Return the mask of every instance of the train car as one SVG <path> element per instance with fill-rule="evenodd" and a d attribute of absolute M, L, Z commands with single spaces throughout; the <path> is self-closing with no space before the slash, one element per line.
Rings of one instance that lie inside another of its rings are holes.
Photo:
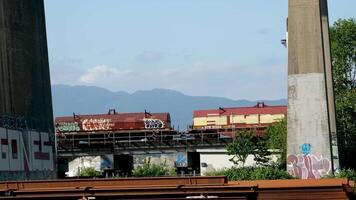
<path fill-rule="evenodd" d="M 203 129 L 205 130 L 210 129 L 228 129 L 251 128 L 264 128 L 271 124 L 276 122 L 286 117 L 287 111 L 287 106 L 283 105 L 279 106 L 268 106 L 262 102 L 258 102 L 255 106 L 247 107 L 220 108 L 216 109 L 206 110 L 198 110 L 194 111 L 193 122 L 192 130 Z"/>
<path fill-rule="evenodd" d="M 56 117 L 55 122 L 56 133 L 83 132 L 115 131 L 134 130 L 171 130 L 171 121 L 169 113 L 151 113 L 147 112 L 137 113 L 119 113 L 114 110 L 110 110 L 107 114 L 82 115 L 74 114 L 73 112 L 73 116 Z"/>

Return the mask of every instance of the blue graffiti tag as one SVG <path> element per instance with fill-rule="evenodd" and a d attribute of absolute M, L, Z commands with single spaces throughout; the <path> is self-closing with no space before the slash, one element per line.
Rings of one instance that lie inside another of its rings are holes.
<path fill-rule="evenodd" d="M 311 144 L 307 143 L 305 143 L 301 145 L 301 152 L 305 155 L 306 155 L 310 154 L 311 150 Z"/>
<path fill-rule="evenodd" d="M 185 154 L 186 153 L 179 153 L 177 156 L 176 161 L 175 163 L 177 167 L 183 167 L 187 165 L 187 160 Z"/>

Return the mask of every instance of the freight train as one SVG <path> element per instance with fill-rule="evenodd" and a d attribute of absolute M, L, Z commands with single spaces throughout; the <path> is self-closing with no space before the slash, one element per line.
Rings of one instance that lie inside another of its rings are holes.
<path fill-rule="evenodd" d="M 104 114 L 86 115 L 80 115 L 73 113 L 72 116 L 57 117 L 55 121 L 56 134 L 64 133 L 77 132 L 89 132 L 112 131 L 139 130 L 171 130 L 171 119 L 169 113 L 151 113 L 147 112 L 135 113 L 119 113 L 112 109 L 110 109 L 108 113 Z"/>

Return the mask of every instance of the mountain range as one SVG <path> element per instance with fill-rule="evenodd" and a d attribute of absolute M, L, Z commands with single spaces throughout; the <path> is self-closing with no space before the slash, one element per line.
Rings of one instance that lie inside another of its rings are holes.
<path fill-rule="evenodd" d="M 77 114 L 98 114 L 107 113 L 109 109 L 116 109 L 117 112 L 143 112 L 146 110 L 153 113 L 156 112 L 169 112 L 171 116 L 172 122 L 176 129 L 185 130 L 187 126 L 192 124 L 193 114 L 193 110 L 206 109 L 214 109 L 220 107 L 228 107 L 251 106 L 262 101 L 269 105 L 287 105 L 287 99 L 269 100 L 258 100 L 254 101 L 246 100 L 234 100 L 220 97 L 198 96 L 189 96 L 177 91 L 165 89 L 156 89 L 140 91 L 137 91 L 133 93 L 121 92 L 113 92 L 103 88 L 91 86 L 52 85 L 52 89 L 53 109 L 55 117 L 73 115 L 73 112 Z"/>

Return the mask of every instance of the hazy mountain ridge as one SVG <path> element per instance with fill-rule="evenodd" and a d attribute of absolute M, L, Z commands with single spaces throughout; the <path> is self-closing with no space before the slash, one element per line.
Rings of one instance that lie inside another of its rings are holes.
<path fill-rule="evenodd" d="M 186 126 L 192 124 L 193 111 L 200 109 L 212 109 L 220 107 L 226 107 L 249 106 L 256 104 L 257 101 L 241 100 L 233 100 L 221 97 L 193 96 L 189 96 L 177 91 L 165 89 L 141 90 L 131 94 L 126 92 L 113 92 L 103 88 L 91 86 L 79 86 L 57 85 L 52 85 L 52 95 L 54 112 L 54 116 L 63 116 L 72 115 L 74 112 L 78 114 L 91 114 L 106 113 L 110 108 L 114 108 L 119 112 L 142 112 L 145 110 L 153 112 L 167 112 L 171 113 L 172 123 L 175 127 L 179 126 L 181 130 L 186 128 Z M 282 99 L 278 100 L 263 100 L 268 105 L 286 105 L 287 101 L 286 99 Z"/>

